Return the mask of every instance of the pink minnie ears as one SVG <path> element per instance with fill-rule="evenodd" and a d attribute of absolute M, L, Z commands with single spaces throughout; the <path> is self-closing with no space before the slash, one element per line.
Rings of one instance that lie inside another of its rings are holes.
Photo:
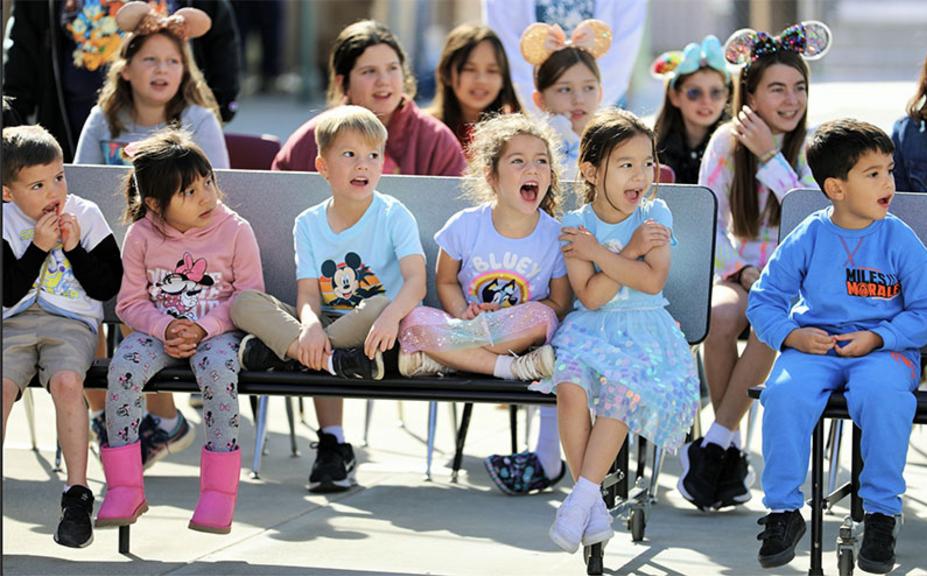
<path fill-rule="evenodd" d="M 762 56 L 784 50 L 798 53 L 806 60 L 815 60 L 824 56 L 831 45 L 832 35 L 827 25 L 818 21 L 807 21 L 786 28 L 777 36 L 770 36 L 764 32 L 758 32 L 751 29 L 742 29 L 733 33 L 724 46 L 725 59 L 733 65 L 742 66 L 748 65 Z"/>
<path fill-rule="evenodd" d="M 136 0 L 127 3 L 116 13 L 116 23 L 122 30 L 140 35 L 146 35 L 165 30 L 182 40 L 197 38 L 205 34 L 211 28 L 211 19 L 204 11 L 194 8 L 182 8 L 178 10 L 171 16 L 164 16 L 157 13 L 145 2 Z"/>
<path fill-rule="evenodd" d="M 526 61 L 533 65 L 538 66 L 548 59 L 556 51 L 571 46 L 582 49 L 590 53 L 593 57 L 598 58 L 607 52 L 612 42 L 612 35 L 610 27 L 602 20 L 588 19 L 578 24 L 569 39 L 558 24 L 535 23 L 526 28 L 521 37 L 520 44 L 521 52 Z"/>
<path fill-rule="evenodd" d="M 680 76 L 694 73 L 703 67 L 708 67 L 720 72 L 725 81 L 729 81 L 729 73 L 720 42 L 714 35 L 707 35 L 700 44 L 698 43 L 689 43 L 683 51 L 673 51 L 665 52 L 656 58 L 651 65 L 651 75 L 659 79 L 669 78 L 671 87 Z"/>

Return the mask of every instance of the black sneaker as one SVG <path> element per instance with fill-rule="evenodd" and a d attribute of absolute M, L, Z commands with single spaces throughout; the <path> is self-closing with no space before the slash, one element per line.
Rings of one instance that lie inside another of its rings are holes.
<path fill-rule="evenodd" d="M 773 568 L 787 564 L 794 558 L 796 546 L 806 531 L 805 521 L 797 509 L 789 512 L 771 513 L 758 520 L 758 524 L 765 526 L 764 530 L 756 538 L 763 541 L 758 557 L 759 564 L 765 568 Z"/>
<path fill-rule="evenodd" d="M 716 494 L 724 466 L 726 451 L 714 443 L 708 443 L 705 447 L 701 447 L 702 438 L 698 438 L 687 445 L 680 452 L 680 459 L 683 469 L 677 484 L 677 488 L 683 497 L 701 510 L 709 510 L 717 507 L 718 501 Z"/>
<path fill-rule="evenodd" d="M 311 446 L 317 449 L 317 456 L 311 470 L 308 485 L 308 490 L 313 493 L 330 493 L 346 491 L 354 485 L 355 459 L 352 446 L 348 443 L 338 443 L 335 435 L 319 432 L 319 441 Z"/>
<path fill-rule="evenodd" d="M 157 462 L 173 453 L 179 453 L 192 445 L 196 435 L 195 429 L 191 427 L 179 409 L 176 413 L 178 420 L 171 432 L 167 432 L 160 427 L 161 418 L 148 413 L 142 420 L 139 427 L 139 436 L 141 443 L 143 469 L 147 470 Z"/>
<path fill-rule="evenodd" d="M 97 442 L 98 448 L 101 447 L 108 446 L 108 436 L 105 418 L 105 411 L 98 416 L 92 417 L 90 420 L 91 438 Z"/>
<path fill-rule="evenodd" d="M 254 335 L 248 334 L 242 340 L 239 347 L 238 356 L 241 370 L 260 371 L 297 371 L 301 365 L 295 360 L 282 360 L 262 341 Z"/>
<path fill-rule="evenodd" d="M 352 379 L 364 379 L 381 380 L 384 375 L 384 366 L 382 353 L 377 351 L 373 360 L 367 357 L 362 348 L 349 348 L 345 349 L 335 349 L 332 356 L 332 364 L 336 375 L 343 378 Z"/>
<path fill-rule="evenodd" d="M 726 450 L 722 471 L 718 483 L 717 491 L 715 496 L 718 501 L 718 508 L 741 505 L 749 501 L 752 496 L 750 490 L 755 478 L 746 452 L 739 449 L 732 445 Z"/>
<path fill-rule="evenodd" d="M 895 544 L 894 528 L 895 524 L 895 518 L 881 513 L 865 514 L 863 541 L 858 556 L 858 567 L 865 572 L 882 574 L 890 572 L 894 568 L 895 558 L 894 550 Z"/>
<path fill-rule="evenodd" d="M 75 485 L 62 495 L 61 502 L 61 516 L 54 537 L 55 542 L 61 545 L 74 548 L 84 548 L 93 542 L 93 532 L 91 519 L 93 511 L 94 499 L 93 493 L 85 486 Z"/>

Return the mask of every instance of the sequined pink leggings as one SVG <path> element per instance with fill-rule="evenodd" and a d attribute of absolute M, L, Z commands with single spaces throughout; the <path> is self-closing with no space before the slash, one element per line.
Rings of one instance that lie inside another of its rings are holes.
<path fill-rule="evenodd" d="M 554 310 L 541 303 L 533 301 L 492 312 L 484 312 L 471 321 L 454 318 L 445 312 L 434 308 L 422 306 L 416 308 L 404 318 L 400 325 L 399 343 L 403 352 L 429 351 L 442 352 L 489 346 L 522 338 L 535 331 L 538 326 L 545 326 L 548 343 L 559 324 Z"/>

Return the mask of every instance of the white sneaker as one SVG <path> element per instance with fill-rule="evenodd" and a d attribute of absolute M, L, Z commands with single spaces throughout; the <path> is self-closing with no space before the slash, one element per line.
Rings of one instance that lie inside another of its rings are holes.
<path fill-rule="evenodd" d="M 549 536 L 554 543 L 564 550 L 570 553 L 576 553 L 590 519 L 590 509 L 581 505 L 571 492 L 557 510 L 555 520 L 549 530 Z"/>
<path fill-rule="evenodd" d="M 511 370 L 516 379 L 524 381 L 533 381 L 548 377 L 553 374 L 555 359 L 554 349 L 549 345 L 545 345 L 515 359 L 512 363 Z"/>
<path fill-rule="evenodd" d="M 400 351 L 398 363 L 400 374 L 407 377 L 443 375 L 455 372 L 455 370 L 436 361 L 423 352 L 407 353 Z"/>
<path fill-rule="evenodd" d="M 589 520 L 581 540 L 583 546 L 590 546 L 610 540 L 614 535 L 614 531 L 612 527 L 613 519 L 607 508 L 603 499 L 599 498 L 591 510 Z"/>

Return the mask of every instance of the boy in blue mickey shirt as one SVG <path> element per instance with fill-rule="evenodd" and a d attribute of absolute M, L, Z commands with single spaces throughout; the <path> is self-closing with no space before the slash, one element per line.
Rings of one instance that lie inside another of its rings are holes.
<path fill-rule="evenodd" d="M 780 353 L 760 399 L 763 405 L 764 504 L 771 512 L 759 521 L 765 526 L 758 561 L 766 569 L 791 562 L 796 545 L 806 530 L 800 511 L 804 500 L 800 489 L 807 473 L 811 434 L 832 392 L 843 388 L 852 420 L 861 428 L 863 468 L 859 491 L 866 512 L 864 540 L 858 556 L 860 570 L 885 574 L 894 568 L 894 524 L 902 509 L 900 496 L 905 490 L 903 472 L 916 403 L 913 393 L 919 382 L 920 350 L 927 342 L 927 249 L 908 226 L 888 212 L 894 192 L 892 142 L 878 127 L 846 118 L 821 125 L 807 148 L 807 159 L 815 179 L 834 206 L 812 213 L 782 241 L 750 293 L 747 315 L 759 338 Z"/>

